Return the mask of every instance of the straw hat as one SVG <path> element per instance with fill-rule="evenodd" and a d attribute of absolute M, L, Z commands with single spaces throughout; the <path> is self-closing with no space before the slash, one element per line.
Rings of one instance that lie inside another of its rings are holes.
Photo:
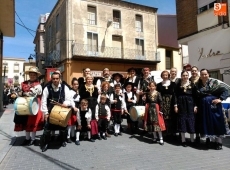
<path fill-rule="evenodd" d="M 38 76 L 42 75 L 41 74 L 38 69 L 37 67 L 33 67 L 33 66 L 28 69 L 30 70 L 25 71 L 25 74 L 33 73 L 37 73 Z"/>

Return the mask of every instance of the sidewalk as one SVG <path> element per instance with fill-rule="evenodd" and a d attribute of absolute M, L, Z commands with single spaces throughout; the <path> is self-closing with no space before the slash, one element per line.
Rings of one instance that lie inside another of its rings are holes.
<path fill-rule="evenodd" d="M 2 112 L 0 112 L 0 164 L 9 151 L 16 140 L 16 134 L 13 129 L 14 129 L 14 122 L 13 124 L 14 112 L 13 105 L 11 104 L 9 105 L 8 105 L 6 109 Z"/>

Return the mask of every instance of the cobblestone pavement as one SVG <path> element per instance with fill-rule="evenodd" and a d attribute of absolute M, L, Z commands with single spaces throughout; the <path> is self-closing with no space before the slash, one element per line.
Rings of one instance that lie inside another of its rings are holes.
<path fill-rule="evenodd" d="M 133 170 L 148 170 L 159 169 L 164 170 L 173 169 L 177 170 L 182 169 L 211 169 L 215 170 L 217 169 L 229 169 L 230 147 L 230 139 L 226 138 L 224 141 L 224 145 L 223 150 L 218 151 L 210 149 L 211 150 L 206 150 L 204 146 L 197 148 L 188 147 L 184 148 L 179 144 L 165 142 L 164 146 L 157 144 L 152 144 L 148 137 L 140 137 L 139 135 L 133 136 L 123 133 L 123 136 L 114 137 L 113 136 L 107 140 L 97 141 L 93 143 L 86 141 L 81 141 L 80 146 L 77 146 L 73 143 L 69 144 L 65 147 L 60 147 L 54 143 L 51 149 L 48 149 L 46 152 L 42 153 L 38 145 L 34 146 L 20 146 L 24 139 L 23 134 L 25 133 L 19 133 L 17 138 L 12 147 L 10 147 L 15 138 L 8 134 L 14 128 L 6 126 L 6 122 L 12 122 L 13 116 L 13 111 L 6 111 L 0 119 L 1 134 L 4 134 L 7 139 L 7 145 L 9 149 L 0 165 L 0 170 L 33 170 L 31 169 L 38 170 L 40 169 L 45 170 L 51 169 L 60 170 L 79 170 L 77 169 L 86 170 L 90 169 Z M 37 135 L 37 140 L 39 140 L 40 131 Z M 5 122 L 4 127 L 2 123 L 3 118 Z M 2 154 L 1 149 L 0 152 Z"/>

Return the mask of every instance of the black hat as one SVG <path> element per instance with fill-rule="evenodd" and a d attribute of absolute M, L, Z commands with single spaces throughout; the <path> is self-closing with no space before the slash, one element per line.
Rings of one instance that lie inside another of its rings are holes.
<path fill-rule="evenodd" d="M 124 85 L 124 89 L 125 88 L 129 85 L 131 85 L 132 89 L 134 88 L 134 83 L 130 82 L 126 82 Z"/>
<path fill-rule="evenodd" d="M 113 74 L 112 75 L 113 80 L 115 76 L 119 76 L 122 80 L 123 77 L 124 76 L 119 73 L 115 73 Z"/>
<path fill-rule="evenodd" d="M 129 72 L 132 70 L 134 70 L 136 72 L 138 71 L 133 67 L 130 68 L 126 71 Z"/>

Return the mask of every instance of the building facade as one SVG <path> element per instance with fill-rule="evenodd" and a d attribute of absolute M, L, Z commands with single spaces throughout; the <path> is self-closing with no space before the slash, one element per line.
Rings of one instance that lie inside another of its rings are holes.
<path fill-rule="evenodd" d="M 163 71 L 164 70 L 169 70 L 173 67 L 175 67 L 179 70 L 182 70 L 183 64 L 182 65 L 183 58 L 186 54 L 185 52 L 181 52 L 181 49 L 179 43 L 178 45 L 177 36 L 177 20 L 176 15 L 158 15 L 157 20 L 158 24 L 158 47 L 157 52 L 158 50 L 161 60 L 161 62 L 157 64 L 157 70 Z M 185 51 L 185 47 L 183 50 Z"/>
<path fill-rule="evenodd" d="M 4 77 L 4 83 L 11 86 L 17 86 L 21 84 L 24 80 L 23 74 L 24 74 L 23 70 L 25 59 L 21 58 L 13 58 L 5 57 L 3 58 L 2 73 L 2 77 Z"/>
<path fill-rule="evenodd" d="M 45 40 L 46 66 L 57 66 L 63 73 L 63 78 L 68 82 L 70 82 L 72 77 L 78 77 L 82 76 L 82 70 L 88 67 L 92 69 L 94 75 L 100 75 L 103 68 L 108 67 L 111 71 L 126 72 L 129 67 L 135 67 L 140 70 L 144 67 L 150 67 L 151 70 L 156 70 L 156 65 L 160 62 L 159 53 L 157 53 L 157 43 L 158 39 L 157 26 L 157 9 L 155 8 L 117 0 L 87 0 L 83 1 L 77 0 L 59 0 L 50 14 L 45 24 L 46 36 Z"/>
<path fill-rule="evenodd" d="M 225 14 L 221 16 L 215 16 L 214 11 L 215 3 L 224 3 L 228 9 L 230 8 L 230 0 L 195 0 L 197 1 L 183 0 L 184 1 L 177 0 L 176 3 L 177 13 L 178 39 L 179 43 L 184 45 L 188 45 L 189 59 L 190 65 L 196 65 L 200 69 L 205 68 L 210 71 L 210 76 L 221 80 L 230 85 L 230 37 L 230 29 L 229 25 L 230 17 L 230 10 L 228 10 L 227 10 Z"/>

